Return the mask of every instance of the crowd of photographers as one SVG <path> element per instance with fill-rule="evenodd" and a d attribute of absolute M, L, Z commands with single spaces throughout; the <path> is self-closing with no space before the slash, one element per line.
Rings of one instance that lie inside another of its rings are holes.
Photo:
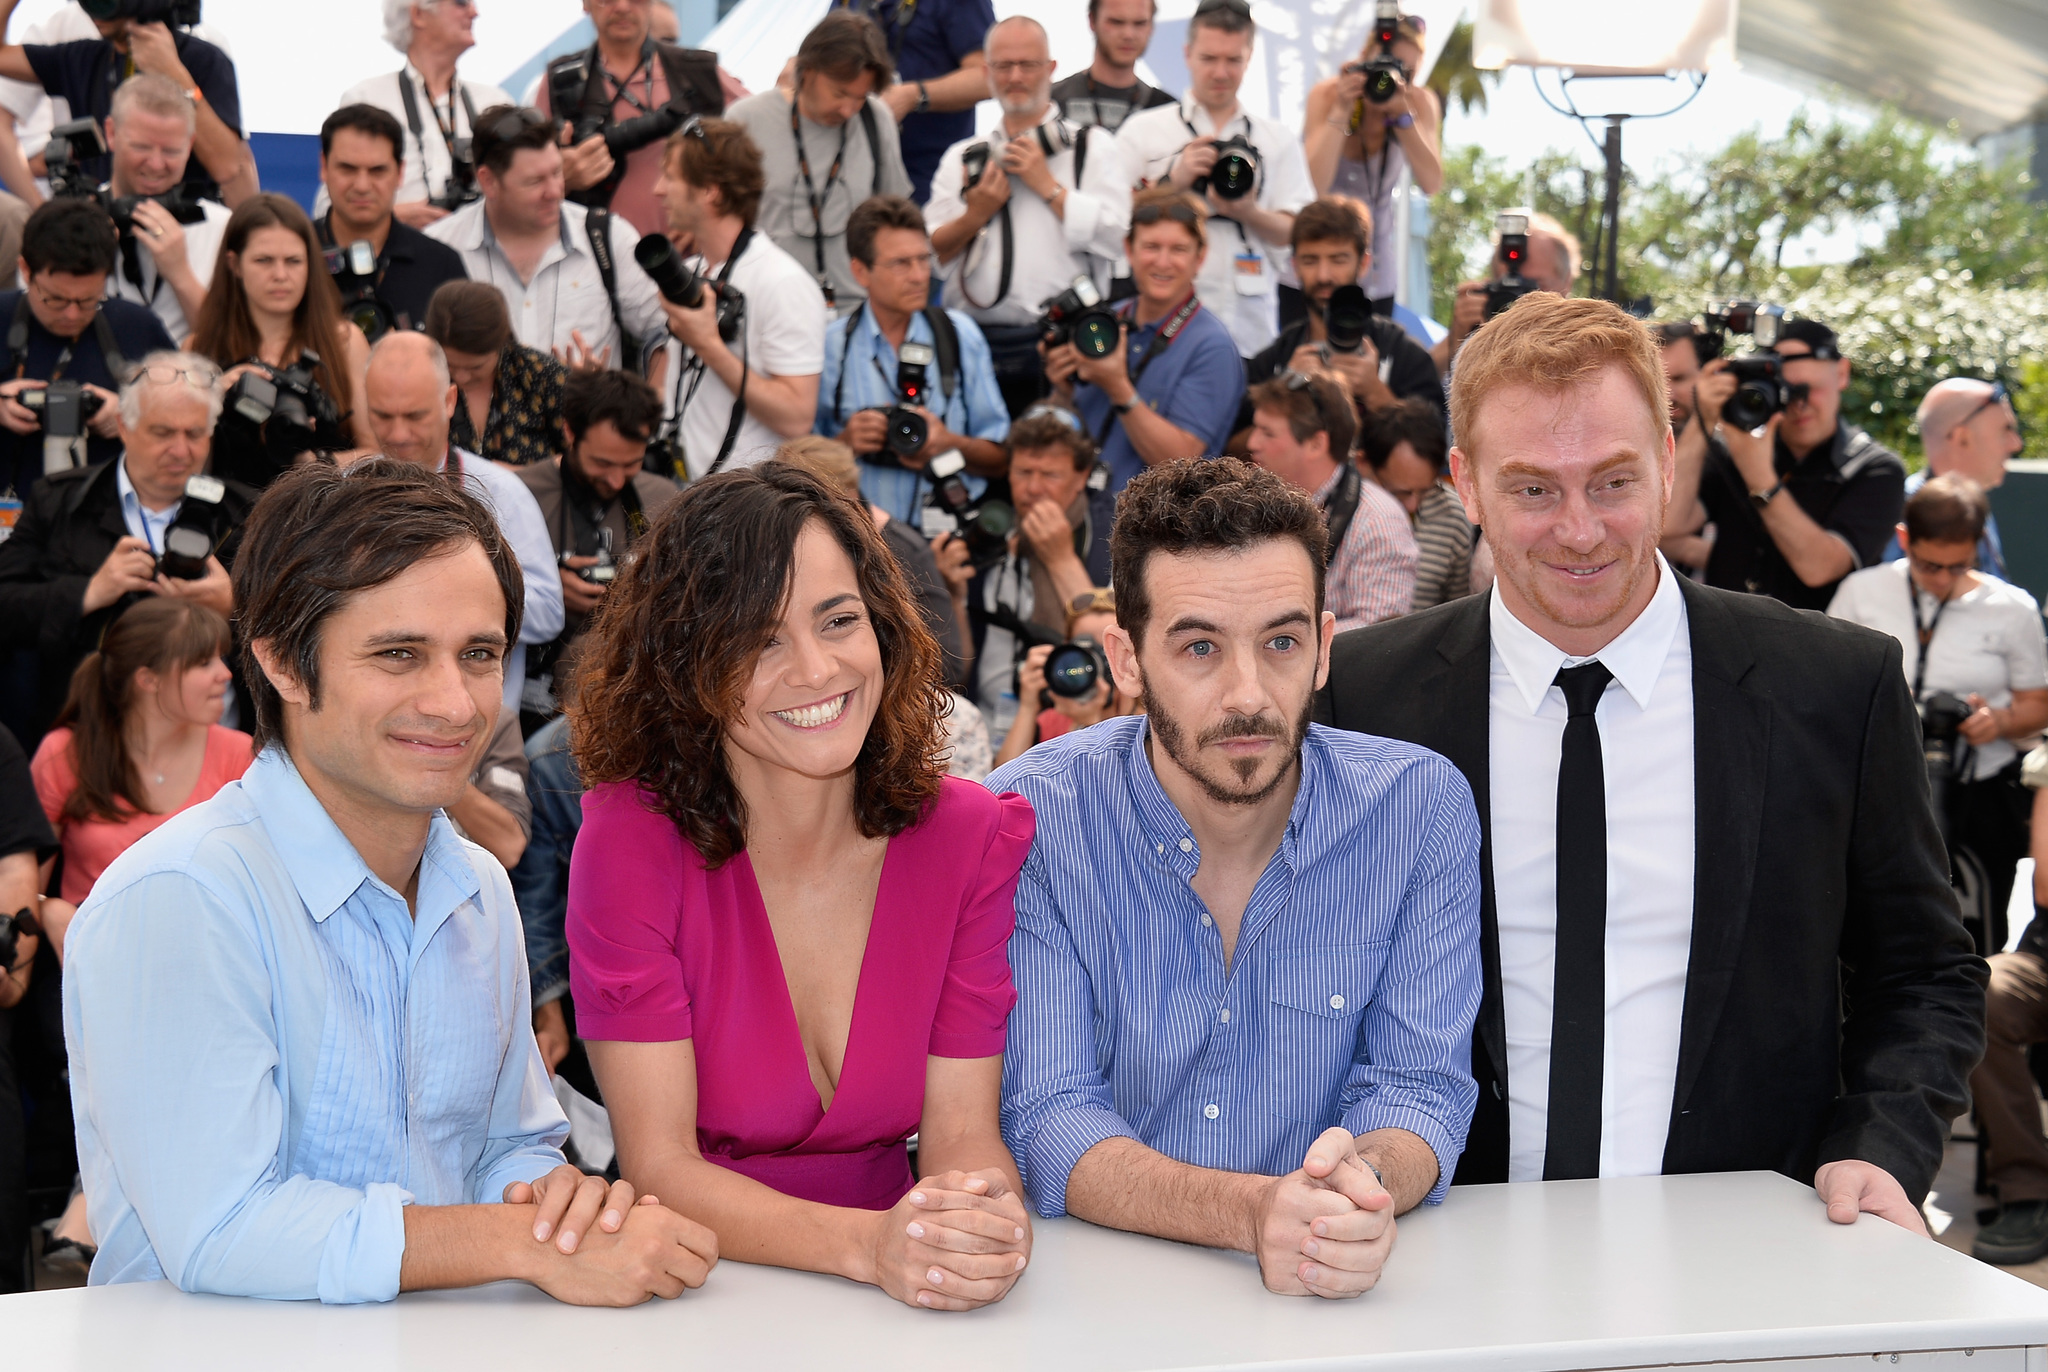
<path fill-rule="evenodd" d="M 1088 0 L 1093 63 L 1058 80 L 1042 26 L 977 0 L 838 4 L 802 38 L 776 87 L 750 94 L 707 53 L 678 46 L 662 0 L 585 0 L 597 39 L 515 94 L 460 74 L 477 9 L 472 0 L 385 0 L 386 36 L 405 64 L 350 85 L 320 131 L 321 192 L 312 212 L 261 189 L 241 129 L 233 63 L 184 0 L 105 0 L 0 50 L 0 248 L 20 287 L 1 296 L 0 719 L 34 762 L 42 816 L 0 817 L 0 846 L 42 857 L 43 933 L 0 915 L 1 1022 L 0 1203 L 0 1292 L 18 1280 L 29 1178 L 41 1213 L 69 1179 L 55 1010 L 63 916 L 118 844 L 207 797 L 248 765 L 246 688 L 224 665 L 239 528 L 263 489 L 291 466 L 381 454 L 448 475 L 490 508 L 526 580 L 499 731 L 451 819 L 506 866 L 525 924 L 535 1026 L 547 1065 L 589 1098 L 598 1092 L 575 1038 L 563 917 L 581 793 L 563 714 L 591 622 L 652 521 L 689 480 L 778 457 L 857 499 L 904 568 L 944 657 L 953 771 L 976 779 L 1046 739 L 1141 709 L 1112 682 L 1102 650 L 1117 494 L 1146 469 L 1183 458 L 1240 454 L 1312 497 L 1327 524 L 1327 604 L 1346 630 L 1483 591 L 1493 571 L 1449 475 L 1448 388 L 1464 343 L 1532 292 L 1574 293 L 1580 246 L 1558 222 L 1526 208 L 1500 214 L 1491 279 L 1459 285 L 1445 332 L 1395 304 L 1395 191 L 1441 184 L 1438 101 L 1414 83 L 1423 23 L 1385 4 L 1359 57 L 1311 90 L 1299 131 L 1243 108 L 1237 97 L 1258 39 L 1247 0 L 1199 0 L 1185 33 L 1186 93 L 1154 90 L 1134 70 L 1152 40 L 1153 0 Z M 1698 579 L 1849 618 L 1900 637 L 1927 722 L 1930 771 L 1984 952 L 2005 947 L 2004 911 L 2033 814 L 2025 750 L 2048 722 L 2048 657 L 2035 604 L 2008 583 L 1986 497 L 2020 443 L 2003 389 L 1965 380 L 1932 387 L 1920 414 L 1929 470 L 1917 475 L 1841 413 L 1851 365 L 1826 324 L 1734 301 L 1660 328 L 1678 454 L 1664 553 Z M 2022 1098 L 2048 952 L 2033 932 L 1996 970 L 1983 1117 L 2011 1213 L 1986 1255 L 2048 1249 L 2048 1144 Z M 114 664 L 149 685 L 147 707 L 89 690 Z M 44 1252 L 90 1253 L 76 1196 Z M 21 1092 L 43 1105 L 44 1136 L 24 1153 Z M 972 108 L 988 98 L 1001 120 L 976 138 Z"/>

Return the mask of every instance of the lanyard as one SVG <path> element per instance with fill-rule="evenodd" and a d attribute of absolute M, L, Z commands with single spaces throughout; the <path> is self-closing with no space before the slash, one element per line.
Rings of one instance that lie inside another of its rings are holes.
<path fill-rule="evenodd" d="M 1913 696 L 1917 702 L 1921 697 L 1931 642 L 1948 600 L 1937 601 L 1932 617 L 1923 626 L 1919 612 L 1920 593 L 1912 580 L 1909 568 L 1907 578 L 1907 586 L 1918 643 L 1918 654 L 1913 685 Z"/>
<path fill-rule="evenodd" d="M 561 468 L 563 496 L 559 512 L 557 544 L 559 553 L 581 556 L 592 555 L 582 551 L 581 541 L 572 538 L 571 512 L 581 515 L 594 532 L 598 546 L 611 553 L 611 533 L 604 521 L 609 502 L 599 498 L 596 491 L 570 470 L 565 461 Z M 620 504 L 627 530 L 627 540 L 629 548 L 648 528 L 639 492 L 633 480 L 629 479 L 614 500 Z"/>
<path fill-rule="evenodd" d="M 815 188 L 808 159 L 796 99 L 791 99 L 792 133 L 809 208 L 814 220 L 814 246 L 817 278 L 829 310 L 836 305 L 835 291 L 827 276 L 822 221 L 822 209 L 840 175 L 852 120 L 842 123 L 838 150 L 827 174 L 822 194 Z"/>
<path fill-rule="evenodd" d="M 654 108 L 654 41 L 650 38 L 644 41 L 638 65 L 622 80 L 615 79 L 603 65 L 600 57 L 597 63 L 609 91 L 608 106 L 621 100 L 642 113 L 652 113 Z M 645 101 L 635 96 L 630 88 L 635 79 L 644 75 Z"/>

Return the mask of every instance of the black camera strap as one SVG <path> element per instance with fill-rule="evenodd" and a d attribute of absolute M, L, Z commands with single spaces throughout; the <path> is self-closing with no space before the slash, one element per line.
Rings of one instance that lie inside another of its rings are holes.
<path fill-rule="evenodd" d="M 803 136 L 797 98 L 792 95 L 790 106 L 792 134 L 807 201 L 814 223 L 813 241 L 817 279 L 829 309 L 836 305 L 835 292 L 827 273 L 824 248 L 825 234 L 822 225 L 822 210 L 841 174 L 850 130 L 849 124 L 841 123 L 838 149 L 826 175 L 823 191 L 816 189 Z M 874 163 L 874 180 L 879 181 L 879 141 L 872 110 L 863 102 L 860 113 L 866 128 Z"/>
<path fill-rule="evenodd" d="M 585 210 L 585 226 L 591 254 L 597 265 L 614 323 L 620 338 L 619 354 L 612 365 L 631 374 L 639 374 L 641 340 L 630 332 L 624 320 L 619 300 L 617 268 L 609 237 L 611 213 L 607 205 L 592 205 Z"/>
<path fill-rule="evenodd" d="M 941 394 L 948 402 L 959 389 L 963 378 L 958 334 L 950 318 L 943 309 L 928 307 L 919 312 L 932 331 L 935 360 L 939 369 Z M 835 380 L 833 410 L 836 421 L 843 427 L 846 420 L 843 403 L 845 379 L 851 363 L 851 349 L 854 337 L 864 315 L 872 315 L 871 307 L 865 305 L 849 315 L 844 326 L 841 367 Z M 870 354 L 870 361 L 892 391 L 895 384 L 881 367 L 879 359 Z M 866 455 L 862 460 L 870 460 L 873 455 Z"/>
<path fill-rule="evenodd" d="M 1326 561 L 1333 563 L 1357 511 L 1362 495 L 1362 479 L 1355 466 L 1347 463 L 1343 466 L 1339 482 L 1324 507 L 1328 535 Z"/>
<path fill-rule="evenodd" d="M 451 74 L 447 121 L 443 122 L 440 105 L 427 92 L 427 102 L 433 114 L 436 128 L 453 161 L 456 135 L 455 100 L 460 100 L 469 128 L 474 132 L 477 115 L 471 96 L 459 74 Z M 422 150 L 422 178 L 425 178 L 423 125 L 411 76 L 408 70 L 402 68 L 398 75 L 400 90 L 409 128 L 415 142 Z"/>
<path fill-rule="evenodd" d="M 1918 653 L 1913 682 L 1913 697 L 1916 702 L 1921 699 L 1928 658 L 1935 631 L 1948 603 L 1946 599 L 1937 602 L 1931 618 L 1923 625 L 1919 611 L 1920 591 L 1912 579 L 1909 565 L 1906 578 L 1909 600 L 1918 642 Z"/>
<path fill-rule="evenodd" d="M 13 370 L 15 380 L 25 376 L 32 313 L 25 287 L 15 308 L 5 339 L 6 359 L 0 371 Z M 93 327 L 107 372 L 119 384 L 126 381 L 130 364 L 122 353 L 103 309 L 95 310 Z M 75 343 L 74 339 L 65 341 L 51 380 L 58 379 L 71 360 Z"/>
<path fill-rule="evenodd" d="M 1165 351 L 1200 307 L 1199 293 L 1191 291 L 1188 298 L 1151 339 L 1129 375 L 1135 389 L 1154 359 Z M 1098 451 L 1105 445 L 1109 432 L 1119 418 L 1112 407 L 1094 438 Z M 1129 312 L 1118 309 L 1118 317 L 1128 324 L 1135 324 L 1135 304 Z"/>
<path fill-rule="evenodd" d="M 745 300 L 742 296 L 737 303 L 735 339 L 738 343 L 742 371 L 719 452 L 704 474 L 708 477 L 720 471 L 729 460 L 745 417 L 745 400 L 750 372 L 750 362 L 746 336 Z M 693 354 L 679 370 L 672 393 L 682 392 L 674 406 L 672 420 L 673 431 L 679 439 L 683 416 L 692 402 L 708 368 L 703 359 Z M 750 244 L 755 230 L 749 225 L 742 228 L 715 280 L 718 296 L 723 297 L 736 264 Z M 682 377 L 686 373 L 689 378 L 687 390 L 683 390 Z"/>

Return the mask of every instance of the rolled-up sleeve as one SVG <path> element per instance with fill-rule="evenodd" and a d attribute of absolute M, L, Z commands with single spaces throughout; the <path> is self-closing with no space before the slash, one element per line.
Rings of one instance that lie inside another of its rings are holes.
<path fill-rule="evenodd" d="M 1393 1127 L 1419 1135 L 1437 1155 L 1440 1174 L 1426 1201 L 1442 1201 L 1464 1146 L 1478 1092 L 1470 1071 L 1472 1030 L 1481 996 L 1479 824 L 1468 784 L 1450 764 L 1437 758 L 1438 786 L 1428 814 L 1426 837 L 1394 927 L 1389 956 L 1360 1029 L 1358 1052 L 1341 1097 L 1343 1125 L 1355 1135 Z"/>
<path fill-rule="evenodd" d="M 1106 1139 L 1139 1137 L 1114 1107 L 1111 1090 L 1097 1057 L 1094 1032 L 1095 1004 L 1093 985 L 1049 885 L 1042 855 L 1035 850 L 1023 868 L 1016 895 L 1017 927 L 1010 944 L 1010 960 L 1018 994 L 1005 1055 L 1001 1125 L 1036 1210 L 1047 1218 L 1065 1215 L 1069 1175 L 1087 1150 Z"/>

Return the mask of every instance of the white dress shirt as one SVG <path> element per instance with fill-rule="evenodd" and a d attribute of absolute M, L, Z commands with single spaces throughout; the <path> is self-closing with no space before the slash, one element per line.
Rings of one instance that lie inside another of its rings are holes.
<path fill-rule="evenodd" d="M 998 214 L 941 270 L 945 307 L 967 311 L 979 324 L 1016 325 L 1036 321 L 1043 302 L 1064 292 L 1079 275 L 1087 275 L 1105 296 L 1116 268 L 1124 261 L 1132 186 L 1115 139 L 1107 130 L 1066 125 L 1073 137 L 1090 139 L 1080 187 L 1075 184 L 1073 148 L 1062 150 L 1046 161 L 1055 182 L 1068 190 L 1062 216 L 1034 191 L 1012 176 L 1009 206 L 1013 267 L 1009 293 L 997 299 L 1002 273 L 1002 229 Z M 947 148 L 933 177 L 925 218 L 933 232 L 965 213 L 962 162 L 963 150 L 981 139 L 968 139 Z M 1000 166 L 1001 126 L 986 135 L 991 144 L 990 166 Z M 1048 105 L 1041 126 L 1058 121 L 1057 107 Z"/>
<path fill-rule="evenodd" d="M 520 343 L 545 353 L 570 346 L 572 333 L 579 333 L 593 351 L 609 347 L 611 367 L 630 366 L 639 361 L 621 354 L 619 333 L 598 265 L 591 252 L 584 206 L 565 204 L 560 209 L 560 240 L 549 245 L 529 281 L 523 281 L 498 244 L 481 199 L 429 226 L 426 234 L 458 251 L 469 279 L 491 283 L 505 296 L 515 334 Z M 610 217 L 608 237 L 616 270 L 619 310 L 627 329 L 644 341 L 666 325 L 656 288 L 633 256 L 640 235 L 616 214 Z"/>
<path fill-rule="evenodd" d="M 125 300 L 148 307 L 160 319 L 176 346 L 183 348 L 196 329 L 196 319 L 188 319 L 176 292 L 158 276 L 155 260 L 141 237 L 137 239 L 136 257 L 142 284 L 129 280 L 123 254 L 118 255 L 115 269 L 108 278 L 103 298 Z M 204 218 L 198 223 L 183 225 L 186 259 L 202 290 L 209 288 L 227 223 L 232 212 L 216 201 L 202 199 L 198 204 Z"/>
<path fill-rule="evenodd" d="M 399 202 L 423 200 L 445 191 L 452 167 L 451 150 L 441 131 L 442 120 L 453 126 L 456 139 L 473 136 L 464 101 L 451 90 L 439 106 L 439 121 L 436 117 L 436 103 L 427 95 L 425 80 L 409 60 L 401 71 L 381 74 L 352 86 L 341 95 L 336 107 L 363 102 L 386 110 L 398 120 L 402 130 L 403 178 L 395 198 Z M 458 78 L 478 116 L 494 106 L 516 104 L 508 93 L 495 85 Z M 412 83 L 420 124 L 417 138 L 409 124 L 400 83 L 401 77 Z M 315 208 L 316 215 L 326 210 L 326 192 L 323 184 Z"/>
<path fill-rule="evenodd" d="M 1116 135 L 1125 168 L 1135 186 L 1163 184 L 1183 146 L 1201 136 L 1213 135 L 1220 142 L 1244 132 L 1258 153 L 1260 163 L 1254 201 L 1259 208 L 1294 214 L 1317 196 L 1298 134 L 1275 120 L 1241 110 L 1219 129 L 1204 109 L 1191 101 L 1134 112 Z M 1226 324 L 1243 357 L 1254 357 L 1278 337 L 1278 286 L 1282 269 L 1292 261 L 1288 247 L 1271 245 L 1254 232 L 1230 221 L 1212 217 L 1208 225 L 1208 249 L 1195 285 L 1202 304 Z"/>
<path fill-rule="evenodd" d="M 1554 679 L 1560 667 L 1598 659 L 1615 675 L 1595 712 L 1601 740 L 1607 824 L 1604 1051 L 1600 1176 L 1660 1174 L 1673 1102 L 1694 908 L 1695 828 L 1694 698 L 1687 614 L 1676 576 L 1660 554 L 1657 591 L 1637 619 L 1591 659 L 1571 658 L 1514 617 L 1494 588 L 1491 601 L 1490 756 L 1491 863 L 1495 890 L 1508 1062 L 1511 1181 L 1541 1180 L 1544 1167 L 1555 967 L 1557 785 L 1568 707 Z"/>
<path fill-rule="evenodd" d="M 523 614 L 518 642 L 510 647 L 505 660 L 504 704 L 507 709 L 517 711 L 524 685 L 526 645 L 549 643 L 562 631 L 565 621 L 561 583 L 553 544 L 537 500 L 525 483 L 508 469 L 464 449 L 454 449 L 459 455 L 460 468 L 467 490 L 491 509 L 521 569 L 524 582 Z M 435 470 L 446 471 L 446 455 Z"/>

